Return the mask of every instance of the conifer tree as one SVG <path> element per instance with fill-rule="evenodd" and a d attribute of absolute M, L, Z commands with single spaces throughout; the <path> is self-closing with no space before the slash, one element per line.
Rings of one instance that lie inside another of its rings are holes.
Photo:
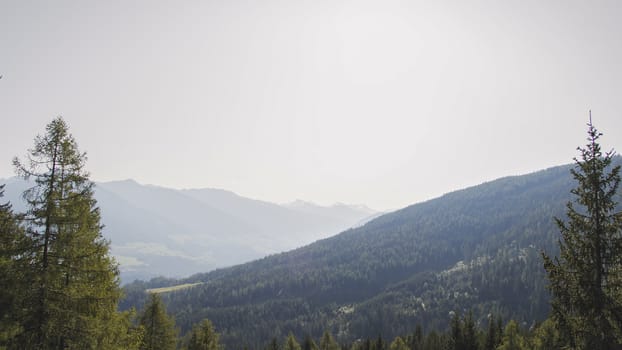
<path fill-rule="evenodd" d="M 283 349 L 286 350 L 302 350 L 301 347 L 292 333 L 290 333 L 286 339 L 285 344 L 284 342 Z"/>
<path fill-rule="evenodd" d="M 219 342 L 219 334 L 215 332 L 213 325 L 208 319 L 204 319 L 199 325 L 195 325 L 192 330 L 190 338 L 188 343 L 187 350 L 217 350 L 222 348 Z"/>
<path fill-rule="evenodd" d="M 469 312 L 464 318 L 462 327 L 463 345 L 462 350 L 477 350 L 478 346 L 478 341 L 477 330 L 473 318 L 472 312 Z"/>
<path fill-rule="evenodd" d="M 144 329 L 144 337 L 139 350 L 172 350 L 176 349 L 177 337 L 177 332 L 173 318 L 166 313 L 165 307 L 160 298 L 156 293 L 152 293 L 140 318 L 140 324 Z"/>
<path fill-rule="evenodd" d="M 498 334 L 495 319 L 493 314 L 490 314 L 488 320 L 488 329 L 486 335 L 484 346 L 484 350 L 495 350 L 499 344 L 499 341 L 501 337 L 501 334 Z"/>
<path fill-rule="evenodd" d="M 340 349 L 339 345 L 328 331 L 325 331 L 321 339 L 320 344 L 320 350 L 338 350 Z"/>
<path fill-rule="evenodd" d="M 568 223 L 556 218 L 561 233 L 559 257 L 552 258 L 543 253 L 545 268 L 548 274 L 552 296 L 552 315 L 559 326 L 562 338 L 568 339 L 570 347 L 580 349 L 611 349 L 622 345 L 622 300 L 620 292 L 622 288 L 622 214 L 617 209 L 616 197 L 620 180 L 620 166 L 612 167 L 613 151 L 603 154 L 598 140 L 601 135 L 593 125 L 590 118 L 588 129 L 588 142 L 585 148 L 579 148 L 581 159 L 575 159 L 576 167 L 570 171 L 579 185 L 570 192 L 576 196 L 575 200 L 567 204 Z"/>
<path fill-rule="evenodd" d="M 303 342 L 302 347 L 303 350 L 318 350 L 318 347 L 314 340 L 312 339 L 310 335 L 307 334 Z"/>
<path fill-rule="evenodd" d="M 448 345 L 449 349 L 462 350 L 477 350 L 478 346 L 478 336 L 474 321 L 473 322 L 472 312 L 470 312 L 462 318 L 456 313 L 452 317 L 450 321 L 450 326 L 449 343 Z"/>
<path fill-rule="evenodd" d="M 384 340 L 381 335 L 380 333 L 378 337 L 376 340 L 372 345 L 372 349 L 375 350 L 385 350 L 386 348 L 386 344 Z"/>
<path fill-rule="evenodd" d="M 10 346 L 11 339 L 15 337 L 20 331 L 20 313 L 23 294 L 22 292 L 31 286 L 24 286 L 24 270 L 20 265 L 21 258 L 19 253 L 23 250 L 24 242 L 23 229 L 18 223 L 17 217 L 13 212 L 9 203 L 0 204 L 0 285 L 5 287 L 0 288 L 0 349 Z M 4 185 L 0 185 L 0 199 L 3 195 Z"/>
<path fill-rule="evenodd" d="M 417 324 L 415 328 L 415 331 L 413 335 L 413 340 L 411 346 L 411 348 L 416 349 L 420 349 L 422 346 L 424 338 L 423 330 L 421 324 Z"/>
<path fill-rule="evenodd" d="M 450 327 L 449 350 L 460 350 L 464 348 L 464 343 L 463 328 L 460 320 L 460 316 L 455 312 L 451 319 L 450 323 Z"/>
<path fill-rule="evenodd" d="M 557 326 L 552 318 L 548 318 L 541 324 L 537 327 L 533 333 L 532 350 L 550 350 L 563 349 L 565 345 L 559 335 L 559 331 Z"/>
<path fill-rule="evenodd" d="M 390 345 L 389 348 L 391 350 L 410 350 L 409 346 L 406 343 L 402 338 L 398 336 L 394 340 Z"/>
<path fill-rule="evenodd" d="M 423 350 L 427 350 L 448 349 L 449 347 L 448 340 L 444 338 L 444 336 L 438 334 L 436 331 L 432 330 L 425 338 Z"/>
<path fill-rule="evenodd" d="M 18 339 L 21 347 L 41 349 L 103 349 L 108 347 L 101 343 L 118 320 L 116 309 L 121 294 L 116 263 L 109 255 L 109 243 L 101 237 L 100 213 L 93 195 L 93 184 L 84 168 L 86 155 L 80 152 L 64 120 L 60 116 L 47 125 L 45 135 L 35 137 L 34 147 L 29 152 L 25 163 L 15 157 L 14 162 L 17 174 L 27 179 L 33 178 L 36 185 L 23 194 L 30 208 L 25 217 L 30 248 L 20 256 L 28 258 L 30 293 L 25 291 L 23 307 L 27 310 Z"/>
<path fill-rule="evenodd" d="M 530 349 L 526 342 L 525 338 L 520 334 L 518 324 L 512 319 L 505 328 L 501 344 L 496 348 L 499 350 L 525 350 Z"/>
<path fill-rule="evenodd" d="M 279 350 L 280 348 L 280 347 L 276 338 L 277 337 L 273 337 L 270 342 L 266 348 L 266 350 Z"/>

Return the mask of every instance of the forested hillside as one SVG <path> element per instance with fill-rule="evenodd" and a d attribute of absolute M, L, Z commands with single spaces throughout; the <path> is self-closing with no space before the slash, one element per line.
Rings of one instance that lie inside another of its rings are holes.
<path fill-rule="evenodd" d="M 477 324 L 485 325 L 487 315 L 492 313 L 506 320 L 512 318 L 526 326 L 545 318 L 549 311 L 549 298 L 540 251 L 556 254 L 559 234 L 553 217 L 564 217 L 565 205 L 571 198 L 570 190 L 574 185 L 570 173 L 571 165 L 565 165 L 522 176 L 508 177 L 459 191 L 382 216 L 363 226 L 301 248 L 235 267 L 196 275 L 181 281 L 138 282 L 126 287 L 127 297 L 122 306 L 140 306 L 145 297 L 144 288 L 167 284 L 204 282 L 194 287 L 161 294 L 183 332 L 204 318 L 212 320 L 224 343 L 231 346 L 245 344 L 254 348 L 263 347 L 272 337 L 283 338 L 291 331 L 300 339 L 307 334 L 317 338 L 327 329 L 342 343 L 361 338 L 372 338 L 380 334 L 386 339 L 412 332 L 420 323 L 425 331 L 447 328 L 452 312 L 472 311 Z"/>

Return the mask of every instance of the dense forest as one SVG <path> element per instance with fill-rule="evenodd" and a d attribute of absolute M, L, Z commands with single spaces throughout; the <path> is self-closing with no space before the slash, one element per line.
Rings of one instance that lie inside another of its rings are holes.
<path fill-rule="evenodd" d="M 389 339 L 410 332 L 419 324 L 424 332 L 445 330 L 449 326 L 450 313 L 471 310 L 478 324 L 485 324 L 488 314 L 493 313 L 506 320 L 513 319 L 527 325 L 544 320 L 549 311 L 549 299 L 540 251 L 556 252 L 558 234 L 552 217 L 563 215 L 565 203 L 569 200 L 572 181 L 567 165 L 528 175 L 506 178 L 457 192 L 383 216 L 361 227 L 293 251 L 268 257 L 252 263 L 193 276 L 181 281 L 154 280 L 149 283 L 136 282 L 125 287 L 127 297 L 121 304 L 124 308 L 141 305 L 145 289 L 170 284 L 203 283 L 192 288 L 161 294 L 181 329 L 185 330 L 202 318 L 209 318 L 221 329 L 223 341 L 228 345 L 239 344 L 240 340 L 255 348 L 272 337 L 284 337 L 290 332 L 299 337 L 308 334 L 318 338 L 327 329 L 342 343 L 379 334 Z"/>
<path fill-rule="evenodd" d="M 306 335 L 318 338 L 328 329 L 341 344 L 380 334 L 387 339 L 409 333 L 419 324 L 425 333 L 449 329 L 450 314 L 471 312 L 476 324 L 483 327 L 491 313 L 504 320 L 516 320 L 521 327 L 530 328 L 545 320 L 550 311 L 550 297 L 541 252 L 557 255 L 559 232 L 554 217 L 563 217 L 575 183 L 571 172 L 573 165 L 566 165 L 523 176 L 509 177 L 463 190 L 380 217 L 364 226 L 299 249 L 235 267 L 197 275 L 181 281 L 154 280 L 150 283 L 139 282 L 126 286 L 127 297 L 122 303 L 123 307 L 140 306 L 146 288 L 185 283 L 203 283 L 190 288 L 161 294 L 182 330 L 186 330 L 201 319 L 210 318 L 221 332 L 221 339 L 229 346 L 244 344 L 257 349 L 272 337 L 286 337 L 290 332 L 300 339 Z"/>
<path fill-rule="evenodd" d="M 101 233 L 100 213 L 93 196 L 93 185 L 84 169 L 86 155 L 80 152 L 62 117 L 49 124 L 44 135 L 37 138 L 25 161 L 14 159 L 19 176 L 34 178 L 36 186 L 24 193 L 30 207 L 26 213 L 14 213 L 9 203 L 0 205 L 0 276 L 5 287 L 0 293 L 0 349 L 207 349 L 230 348 L 277 349 L 483 349 L 620 348 L 622 341 L 622 215 L 618 210 L 621 157 L 601 152 L 596 129 L 589 124 L 587 144 L 574 165 L 556 167 L 528 175 L 504 178 L 456 192 L 379 217 L 365 225 L 289 252 L 273 255 L 254 262 L 197 275 L 181 280 L 154 279 L 148 282 L 137 281 L 120 289 L 118 268 Z"/>

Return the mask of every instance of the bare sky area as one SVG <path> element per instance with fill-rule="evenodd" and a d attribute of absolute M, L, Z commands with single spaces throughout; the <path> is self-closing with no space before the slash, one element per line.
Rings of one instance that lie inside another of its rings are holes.
<path fill-rule="evenodd" d="M 573 161 L 576 147 L 585 143 L 588 109 L 592 109 L 595 124 L 604 134 L 602 146 L 622 151 L 622 1 L 321 1 L 274 0 L 254 1 L 23 1 L 0 0 L 0 121 L 1 127 L 0 178 L 13 176 L 11 158 L 23 155 L 51 119 L 61 114 L 68 122 L 80 147 L 89 154 L 88 168 L 96 182 L 132 178 L 140 182 L 176 188 L 214 187 L 231 190 L 245 196 L 276 202 L 287 202 L 299 198 L 327 205 L 334 202 L 363 203 L 380 210 L 400 207 L 503 176 L 520 174 Z"/>

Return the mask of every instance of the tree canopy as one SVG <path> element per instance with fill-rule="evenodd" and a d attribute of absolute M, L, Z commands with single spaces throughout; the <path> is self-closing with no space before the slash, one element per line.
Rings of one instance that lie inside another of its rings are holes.
<path fill-rule="evenodd" d="M 17 297 L 12 301 L 16 307 L 10 316 L 17 327 L 8 342 L 10 348 L 57 349 L 108 349 L 131 348 L 139 334 L 133 330 L 129 323 L 130 313 L 117 314 L 117 305 L 121 295 L 117 265 L 109 253 L 109 244 L 101 235 L 100 213 L 93 195 L 93 185 L 85 169 L 86 154 L 79 151 L 77 144 L 64 120 L 59 116 L 47 125 L 45 134 L 36 137 L 33 148 L 29 150 L 25 162 L 15 157 L 14 164 L 18 175 L 34 181 L 34 186 L 23 193 L 28 205 L 28 210 L 20 220 L 23 225 L 23 230 L 12 225 L 10 231 L 2 235 L 3 246 L 12 249 L 12 254 L 3 254 L 3 260 L 8 258 L 11 265 L 19 266 L 19 271 L 13 273 Z"/>
<path fill-rule="evenodd" d="M 145 335 L 139 350 L 172 350 L 176 349 L 177 339 L 177 331 L 175 328 L 175 323 L 173 318 L 167 314 L 166 309 L 160 297 L 156 293 L 152 293 L 146 306 L 140 318 L 140 325 L 144 327 Z M 200 346 L 192 349 L 201 349 L 199 339 L 195 337 L 194 342 L 191 339 L 191 346 Z"/>
<path fill-rule="evenodd" d="M 603 153 L 598 142 L 601 135 L 593 125 L 590 118 L 588 126 L 588 142 L 586 146 L 578 149 L 581 155 L 571 172 L 578 185 L 571 192 L 576 198 L 567 204 L 567 222 L 560 219 L 556 220 L 561 233 L 559 257 L 551 257 L 544 254 L 544 265 L 548 275 L 552 297 L 552 314 L 563 337 L 569 341 L 571 347 L 581 349 L 610 349 L 622 345 L 622 213 L 618 210 L 616 198 L 620 180 L 620 166 L 612 166 L 613 151 Z"/>

